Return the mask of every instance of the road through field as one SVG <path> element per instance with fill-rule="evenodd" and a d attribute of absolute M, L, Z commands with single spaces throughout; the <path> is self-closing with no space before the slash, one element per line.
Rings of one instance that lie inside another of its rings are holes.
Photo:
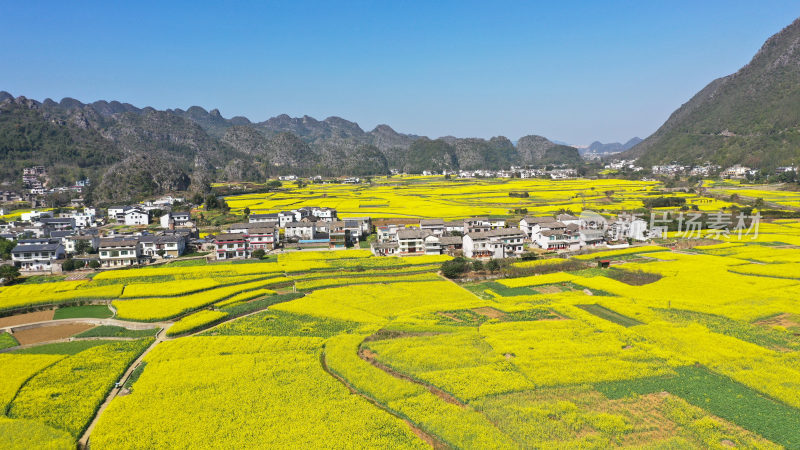
<path fill-rule="evenodd" d="M 87 449 L 90 436 L 100 416 L 114 398 L 120 391 L 122 387 L 147 354 L 160 343 L 164 341 L 165 329 L 162 329 L 156 336 L 154 341 L 128 368 L 119 381 L 117 385 L 110 391 L 105 400 L 95 414 L 91 422 L 78 442 L 79 449 Z"/>

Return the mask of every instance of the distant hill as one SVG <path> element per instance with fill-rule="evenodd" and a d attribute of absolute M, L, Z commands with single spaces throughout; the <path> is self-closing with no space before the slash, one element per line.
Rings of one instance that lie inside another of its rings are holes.
<path fill-rule="evenodd" d="M 624 143 L 614 142 L 616 143 L 603 143 L 596 141 L 589 145 L 588 147 L 581 149 L 581 154 L 590 153 L 595 153 L 599 154 L 608 153 L 614 153 L 623 152 L 632 148 L 636 145 L 643 141 L 641 138 L 635 137 Z"/>
<path fill-rule="evenodd" d="M 638 158 L 640 164 L 647 165 L 675 161 L 685 164 L 701 163 L 708 161 L 726 166 L 737 163 L 765 168 L 800 162 L 800 18 L 767 40 L 749 63 L 734 74 L 714 80 L 672 114 L 666 122 L 653 134 L 621 156 Z"/>
<path fill-rule="evenodd" d="M 398 133 L 386 124 L 366 132 L 356 123 L 337 117 L 318 120 L 308 116 L 295 118 L 282 114 L 259 123 L 243 117 L 224 118 L 217 109 L 208 111 L 198 106 L 160 111 L 149 107 L 139 108 L 127 103 L 102 101 L 87 104 L 67 97 L 58 102 L 48 99 L 40 102 L 0 91 L 0 181 L 20 183 L 21 168 L 33 165 L 46 165 L 53 184 L 60 185 L 87 177 L 93 180 L 95 201 L 117 202 L 173 190 L 205 190 L 210 181 L 261 181 L 270 176 L 284 174 L 332 176 L 386 174 L 391 169 L 418 173 L 424 170 L 501 169 L 514 165 L 577 164 L 581 162 L 577 149 L 556 144 L 540 136 L 524 136 L 516 145 L 501 135 L 490 139 L 446 137 L 432 140 L 421 136 Z"/>

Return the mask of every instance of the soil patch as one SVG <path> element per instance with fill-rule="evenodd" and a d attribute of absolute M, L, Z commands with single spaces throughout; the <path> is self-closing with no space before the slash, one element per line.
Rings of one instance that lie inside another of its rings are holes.
<path fill-rule="evenodd" d="M 436 314 L 444 317 L 448 319 L 452 320 L 456 322 L 462 322 L 464 321 L 454 315 L 455 314 L 445 312 L 437 312 Z"/>
<path fill-rule="evenodd" d="M 491 307 L 481 307 L 479 308 L 474 308 L 473 311 L 477 313 L 493 319 L 503 319 L 506 315 L 506 313 Z"/>
<path fill-rule="evenodd" d="M 0 328 L 3 328 L 18 325 L 36 322 L 52 320 L 55 310 L 46 310 L 44 311 L 39 311 L 0 318 Z"/>
<path fill-rule="evenodd" d="M 12 334 L 21 345 L 27 345 L 67 338 L 79 333 L 83 332 L 94 327 L 94 325 L 82 323 L 68 323 L 49 326 L 41 326 L 18 331 Z"/>
<path fill-rule="evenodd" d="M 785 328 L 800 327 L 800 318 L 795 317 L 791 314 L 787 313 L 783 313 L 766 319 L 755 322 L 758 325 L 771 327 L 776 326 L 780 326 Z"/>
<path fill-rule="evenodd" d="M 533 289 L 539 293 L 542 294 L 553 294 L 562 292 L 564 290 L 561 286 L 555 285 L 544 285 L 542 286 L 538 286 L 534 288 Z"/>
<path fill-rule="evenodd" d="M 408 331 L 388 330 L 382 329 L 364 339 L 365 342 L 381 340 L 396 339 L 410 337 L 431 336 L 442 334 L 438 332 L 414 332 Z"/>

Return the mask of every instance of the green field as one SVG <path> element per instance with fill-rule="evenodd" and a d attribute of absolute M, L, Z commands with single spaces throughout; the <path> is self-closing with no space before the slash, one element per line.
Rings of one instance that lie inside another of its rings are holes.
<path fill-rule="evenodd" d="M 63 307 L 56 310 L 53 317 L 54 320 L 62 319 L 85 318 L 109 318 L 113 316 L 113 312 L 105 305 L 86 305 L 84 306 Z"/>

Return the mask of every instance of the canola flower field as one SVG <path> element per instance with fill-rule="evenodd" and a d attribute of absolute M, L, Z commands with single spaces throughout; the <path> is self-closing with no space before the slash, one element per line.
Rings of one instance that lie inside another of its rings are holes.
<path fill-rule="evenodd" d="M 372 185 L 324 184 L 312 184 L 299 189 L 287 183 L 284 191 L 261 194 L 249 194 L 227 197 L 226 201 L 233 212 L 241 212 L 246 206 L 253 213 L 269 213 L 309 206 L 335 207 L 340 217 L 407 218 L 434 218 L 457 219 L 476 216 L 506 216 L 523 207 L 532 215 L 553 214 L 563 209 L 578 211 L 588 209 L 600 212 L 609 211 L 632 210 L 643 206 L 642 200 L 652 196 L 660 187 L 658 183 L 612 179 L 588 180 L 584 179 L 566 180 L 523 179 L 447 180 L 440 176 L 398 176 L 389 178 L 375 178 Z M 700 211 L 716 211 L 734 204 L 723 200 L 705 198 L 686 193 L 669 193 L 670 196 L 685 197 L 688 205 L 696 205 Z M 509 193 L 527 193 L 528 197 L 509 196 Z"/>
<path fill-rule="evenodd" d="M 800 448 L 800 247 L 800 220 L 764 222 L 757 239 L 724 239 L 720 243 L 679 250 L 652 244 L 573 257 L 577 270 L 488 280 L 492 294 L 477 296 L 471 284 L 447 280 L 437 273 L 446 256 L 374 257 L 364 250 L 286 253 L 269 262 L 178 264 L 103 272 L 89 280 L 16 285 L 0 289 L 0 312 L 72 304 L 75 300 L 109 304 L 122 322 L 149 322 L 163 330 L 155 338 L 115 337 L 3 349 L 0 365 L 0 447 L 72 449 L 93 423 L 88 440 L 91 449 L 243 447 L 462 448 Z M 566 261 L 560 258 L 516 262 L 513 268 L 535 270 Z M 611 274 L 618 271 L 659 275 L 632 285 Z M 144 358 L 128 380 L 120 379 L 142 353 Z M 594 259 L 610 259 L 612 269 L 594 268 Z M 118 381 L 125 381 L 124 393 L 107 397 Z M 108 406 L 98 414 L 98 408 L 109 397 Z"/>

